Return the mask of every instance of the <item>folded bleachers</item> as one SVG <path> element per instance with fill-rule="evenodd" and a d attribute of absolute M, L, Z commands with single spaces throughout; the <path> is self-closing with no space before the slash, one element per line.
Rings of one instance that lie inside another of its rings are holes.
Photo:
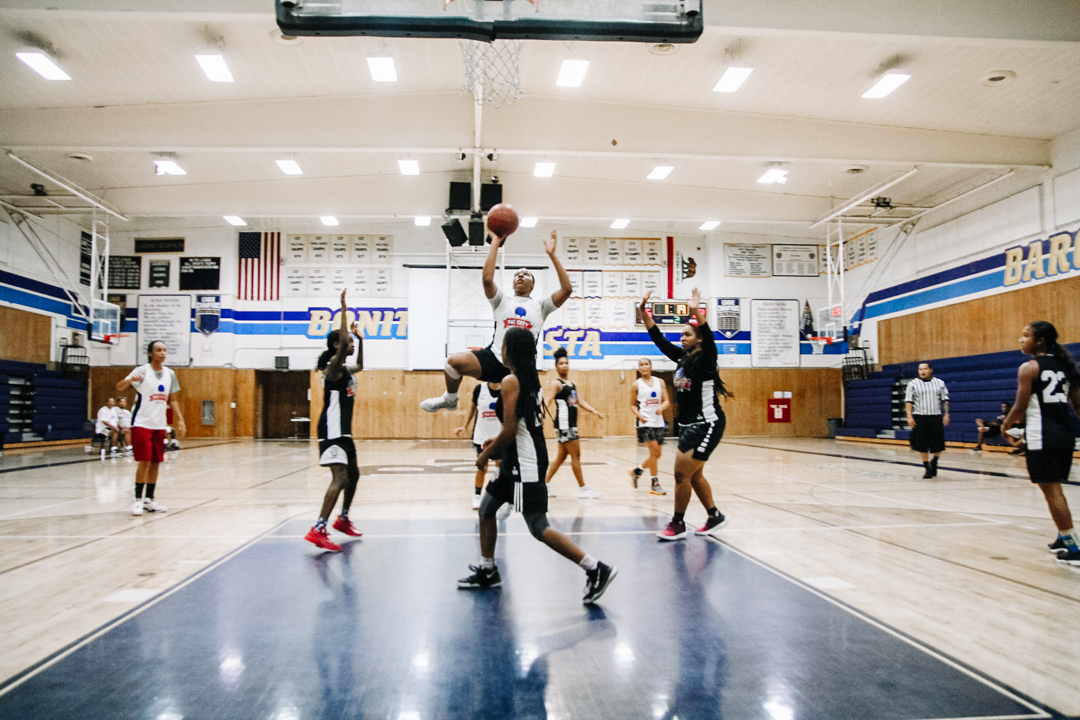
<path fill-rule="evenodd" d="M 46 365 L 0 360 L 0 432 L 4 444 L 78 439 L 90 437 L 86 416 L 88 383 L 86 378 L 68 379 L 62 373 L 49 370 Z"/>
<path fill-rule="evenodd" d="M 945 430 L 947 442 L 975 443 L 979 440 L 975 420 L 993 421 L 999 414 L 1001 402 L 1012 403 L 1016 396 L 1018 367 L 1028 359 L 1019 350 L 986 354 L 929 360 L 934 369 L 934 376 L 945 382 L 950 396 L 950 424 Z M 850 381 L 845 387 L 845 427 L 837 429 L 837 436 L 848 437 L 908 439 L 903 399 L 907 383 L 917 378 L 918 361 L 883 366 L 881 371 L 871 373 L 867 379 Z M 1066 346 L 1075 357 L 1080 354 L 1080 343 Z M 1074 423 L 1080 436 L 1080 420 L 1074 417 Z"/>

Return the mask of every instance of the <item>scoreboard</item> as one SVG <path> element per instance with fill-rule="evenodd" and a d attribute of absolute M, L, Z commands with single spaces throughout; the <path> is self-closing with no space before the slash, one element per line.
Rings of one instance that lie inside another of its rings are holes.
<path fill-rule="evenodd" d="M 688 324 L 691 316 L 692 306 L 688 301 L 670 300 L 662 300 L 649 303 L 647 310 L 656 324 L 661 325 L 681 325 Z M 705 318 L 708 319 L 707 304 L 701 304 L 700 309 Z M 644 325 L 643 320 L 640 316 L 640 308 L 638 308 L 637 325 Z"/>

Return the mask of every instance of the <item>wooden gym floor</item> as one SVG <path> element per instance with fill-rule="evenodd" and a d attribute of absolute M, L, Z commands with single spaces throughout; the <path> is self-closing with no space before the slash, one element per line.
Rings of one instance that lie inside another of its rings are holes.
<path fill-rule="evenodd" d="M 308 441 L 188 441 L 162 468 L 158 496 L 169 512 L 133 518 L 129 513 L 134 466 L 128 459 L 99 461 L 75 449 L 4 454 L 0 470 L 0 717 L 240 718 L 370 717 L 421 720 L 433 717 L 806 718 L 1056 717 L 1079 715 L 1080 569 L 1056 564 L 1045 546 L 1055 535 L 1040 493 L 1027 481 L 1022 458 L 947 451 L 937 480 L 923 480 L 918 457 L 903 448 L 828 441 L 729 437 L 722 442 L 706 469 L 720 507 L 732 520 L 715 538 L 660 545 L 652 535 L 671 514 L 671 441 L 661 462 L 664 498 L 631 488 L 626 472 L 638 450 L 629 437 L 582 441 L 586 480 L 603 497 L 579 501 L 568 464 L 553 481 L 552 523 L 621 571 L 596 609 L 581 607 L 582 572 L 531 539 L 516 515 L 504 524 L 497 554 L 505 587 L 480 593 L 457 590 L 454 583 L 479 556 L 471 497 L 473 450 L 465 441 L 361 441 L 358 446 L 363 475 L 351 516 L 366 534 L 339 554 L 325 555 L 300 539 L 313 520 L 329 477 Z M 1065 490 L 1080 520 L 1080 490 L 1073 484 Z M 697 524 L 705 514 L 694 499 L 687 518 Z"/>

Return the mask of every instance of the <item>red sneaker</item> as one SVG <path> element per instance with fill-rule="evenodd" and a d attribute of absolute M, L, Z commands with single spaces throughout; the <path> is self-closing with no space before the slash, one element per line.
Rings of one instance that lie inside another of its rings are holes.
<path fill-rule="evenodd" d="M 677 522 L 671 521 L 663 531 L 656 533 L 661 540 L 668 541 L 680 540 L 685 538 L 687 534 L 686 526 L 684 522 Z"/>
<path fill-rule="evenodd" d="M 349 519 L 339 515 L 337 519 L 333 524 L 333 529 L 350 536 L 357 537 L 362 536 L 362 532 L 358 530 L 354 524 Z"/>
<path fill-rule="evenodd" d="M 309 542 L 323 549 L 331 551 L 341 551 L 341 546 L 333 542 L 329 537 L 325 528 L 317 530 L 314 526 L 307 534 L 304 539 Z"/>
<path fill-rule="evenodd" d="M 711 536 L 715 531 L 724 527 L 728 524 L 729 518 L 725 516 L 721 513 L 716 516 L 709 516 L 706 521 L 705 525 L 695 531 L 696 535 Z"/>

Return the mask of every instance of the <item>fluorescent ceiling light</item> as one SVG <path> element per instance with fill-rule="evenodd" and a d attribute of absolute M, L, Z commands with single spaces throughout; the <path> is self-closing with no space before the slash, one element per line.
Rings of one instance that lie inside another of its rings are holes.
<path fill-rule="evenodd" d="M 537 162 L 534 171 L 534 176 L 539 177 L 551 177 L 554 172 L 556 163 L 551 162 Z"/>
<path fill-rule="evenodd" d="M 524 227 L 529 228 L 537 226 L 538 218 L 536 217 L 520 217 L 520 227 Z"/>
<path fill-rule="evenodd" d="M 589 60 L 577 59 L 567 59 L 563 61 L 560 73 L 556 82 L 557 86 L 566 87 L 577 87 L 581 86 L 589 65 Z"/>
<path fill-rule="evenodd" d="M 234 82 L 233 77 L 227 65 L 223 56 L 219 54 L 198 54 L 194 56 L 208 78 L 208 79 L 214 82 Z"/>
<path fill-rule="evenodd" d="M 420 171 L 418 161 L 410 159 L 398 161 L 400 172 L 404 175 L 419 175 Z"/>
<path fill-rule="evenodd" d="M 672 171 L 674 166 L 658 165 L 653 170 L 647 177 L 647 179 L 654 180 L 664 180 Z"/>
<path fill-rule="evenodd" d="M 715 92 L 735 92 L 745 81 L 753 71 L 753 68 L 745 67 L 728 67 L 721 78 L 712 90 Z"/>
<path fill-rule="evenodd" d="M 157 175 L 185 175 L 187 174 L 174 160 L 155 160 L 155 170 Z"/>
<path fill-rule="evenodd" d="M 716 229 L 721 223 L 721 221 L 705 221 L 699 228 L 699 230 L 710 231 Z"/>
<path fill-rule="evenodd" d="M 40 75 L 46 79 L 51 80 L 71 80 L 70 76 L 59 67 L 55 63 L 47 54 L 41 51 L 17 52 L 16 57 L 34 70 Z"/>
<path fill-rule="evenodd" d="M 758 183 L 769 184 L 771 183 L 786 184 L 788 171 L 786 169 L 776 168 L 771 168 L 757 180 Z"/>
<path fill-rule="evenodd" d="M 872 88 L 862 95 L 863 98 L 869 98 L 873 99 L 885 97 L 907 81 L 912 76 L 904 70 L 893 69 L 887 71 Z"/>
<path fill-rule="evenodd" d="M 225 221 L 234 226 L 246 226 L 247 224 L 245 220 L 238 216 L 228 215 L 223 217 Z"/>
<path fill-rule="evenodd" d="M 624 229 L 629 225 L 630 221 L 629 219 L 618 219 L 613 221 L 609 228 L 616 229 Z"/>
<path fill-rule="evenodd" d="M 336 217 L 332 216 L 320 216 L 321 222 L 326 226 L 338 226 L 339 222 Z"/>
<path fill-rule="evenodd" d="M 368 56 L 367 60 L 372 78 L 375 82 L 397 82 L 397 75 L 393 57 L 380 56 Z"/>
<path fill-rule="evenodd" d="M 276 163 L 283 172 L 288 175 L 299 175 L 303 174 L 303 171 L 295 160 L 277 160 Z"/>
<path fill-rule="evenodd" d="M 415 226 L 430 226 L 431 222 L 431 218 L 428 216 L 415 216 L 414 220 Z"/>

